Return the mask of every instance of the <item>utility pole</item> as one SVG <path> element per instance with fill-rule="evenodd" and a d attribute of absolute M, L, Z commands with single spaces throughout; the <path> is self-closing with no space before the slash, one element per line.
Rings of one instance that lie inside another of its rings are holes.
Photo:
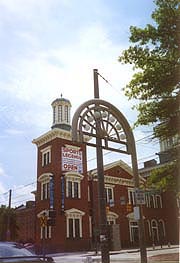
<path fill-rule="evenodd" d="M 11 234 L 10 231 L 10 215 L 11 203 L 12 191 L 10 188 L 9 193 L 9 203 L 8 208 L 7 221 L 7 225 L 6 240 L 9 241 L 10 239 Z"/>
<path fill-rule="evenodd" d="M 97 109 L 96 128 L 97 135 L 96 138 L 96 146 L 97 166 L 98 186 L 99 209 L 100 229 L 100 235 L 101 251 L 102 263 L 108 263 L 110 262 L 109 253 L 109 238 L 107 226 L 106 209 L 105 189 L 104 184 L 104 175 L 103 156 L 102 143 L 100 135 L 101 129 L 99 118 L 101 118 L 101 114 L 98 118 L 99 113 Z M 97 69 L 94 69 L 94 98 L 100 99 L 99 98 L 99 92 L 98 77 L 98 73 Z"/>
<path fill-rule="evenodd" d="M 100 233 L 101 251 L 102 263 L 109 263 L 109 237 L 107 225 L 106 210 L 106 201 L 105 196 L 104 177 L 103 154 L 103 149 L 131 155 L 133 176 L 134 176 L 134 184 L 135 188 L 139 189 L 139 178 L 135 142 L 134 137 L 130 125 L 122 113 L 113 105 L 106 101 L 99 99 L 99 94 L 98 75 L 98 70 L 94 68 L 94 99 L 86 102 L 81 105 L 80 106 L 75 113 L 72 122 L 72 139 L 76 142 L 83 142 L 89 146 L 96 147 L 97 163 L 98 190 L 99 206 L 99 219 Z M 141 263 L 147 263 L 147 256 L 145 240 L 144 224 L 141 206 L 138 204 L 139 212 L 139 217 L 138 221 L 139 229 L 139 242 L 141 257 Z M 84 135 L 89 136 L 95 140 L 91 142 L 87 142 Z"/>

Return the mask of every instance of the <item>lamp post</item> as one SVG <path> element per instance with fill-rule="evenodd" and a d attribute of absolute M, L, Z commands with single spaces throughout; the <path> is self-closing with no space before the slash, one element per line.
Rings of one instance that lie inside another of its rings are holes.
<path fill-rule="evenodd" d="M 96 147 L 97 163 L 98 186 L 100 229 L 101 252 L 102 262 L 105 263 L 109 263 L 109 254 L 108 237 L 106 213 L 106 206 L 104 182 L 103 155 L 103 149 L 131 155 L 133 175 L 134 177 L 134 185 L 136 189 L 139 189 L 139 179 L 137 161 L 134 137 L 131 128 L 123 114 L 113 105 L 106 101 L 99 99 L 98 74 L 97 69 L 94 69 L 94 99 L 88 101 L 82 104 L 76 111 L 73 117 L 72 124 L 72 140 L 76 142 L 86 143 L 89 146 Z M 137 205 L 139 208 L 140 214 L 138 222 L 139 228 L 139 239 L 141 259 L 141 263 L 147 263 L 147 257 L 145 243 L 145 236 L 141 205 Z M 85 140 L 85 136 L 90 136 L 92 142 Z"/>

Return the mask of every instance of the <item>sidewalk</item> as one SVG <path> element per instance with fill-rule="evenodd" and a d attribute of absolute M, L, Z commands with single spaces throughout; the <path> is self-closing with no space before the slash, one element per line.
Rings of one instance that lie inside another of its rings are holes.
<path fill-rule="evenodd" d="M 162 247 L 157 247 L 154 249 L 151 247 L 147 248 L 147 255 L 148 263 L 178 263 L 179 261 L 179 248 L 176 244 L 176 246 L 172 246 L 169 248 L 168 246 L 160 248 Z M 96 256 L 95 252 L 89 251 L 91 252 L 84 252 L 64 253 L 60 253 L 52 255 L 55 261 L 55 262 L 60 263 L 68 262 L 69 263 L 81 263 L 79 262 L 88 263 L 101 263 L 101 255 L 100 251 Z M 110 254 L 110 263 L 125 263 L 123 262 L 132 263 L 139 263 L 141 262 L 139 249 L 126 249 L 128 250 L 122 249 L 124 250 L 116 251 L 111 251 Z"/>
<path fill-rule="evenodd" d="M 179 253 L 173 253 L 169 254 L 165 254 L 157 255 L 149 257 L 149 261 L 153 263 L 154 262 L 165 262 L 163 261 L 168 262 L 179 262 Z"/>

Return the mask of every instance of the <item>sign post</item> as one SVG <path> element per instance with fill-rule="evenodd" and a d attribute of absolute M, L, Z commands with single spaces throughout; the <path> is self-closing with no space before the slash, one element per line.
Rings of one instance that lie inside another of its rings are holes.
<path fill-rule="evenodd" d="M 38 218 L 40 218 L 40 225 L 42 228 L 42 250 L 43 258 L 45 261 L 45 228 L 47 225 L 47 220 L 48 218 L 45 212 L 44 211 L 43 215 L 42 215 Z"/>
<path fill-rule="evenodd" d="M 144 205 L 146 203 L 145 200 L 145 194 L 144 190 L 136 188 L 135 190 L 135 194 L 136 204 L 139 205 Z"/>

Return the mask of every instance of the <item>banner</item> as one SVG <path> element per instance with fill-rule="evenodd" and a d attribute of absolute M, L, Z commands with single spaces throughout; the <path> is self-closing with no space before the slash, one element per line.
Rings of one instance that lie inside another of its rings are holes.
<path fill-rule="evenodd" d="M 64 146 L 66 147 L 62 147 L 62 171 L 71 171 L 81 173 L 83 173 L 83 161 L 82 150 L 79 149 L 72 146 Z"/>
<path fill-rule="evenodd" d="M 54 207 L 54 179 L 53 175 L 50 179 L 49 185 L 50 199 L 50 208 L 53 209 Z"/>
<path fill-rule="evenodd" d="M 64 212 L 65 206 L 65 196 L 64 181 L 64 176 L 61 176 L 61 212 Z"/>

